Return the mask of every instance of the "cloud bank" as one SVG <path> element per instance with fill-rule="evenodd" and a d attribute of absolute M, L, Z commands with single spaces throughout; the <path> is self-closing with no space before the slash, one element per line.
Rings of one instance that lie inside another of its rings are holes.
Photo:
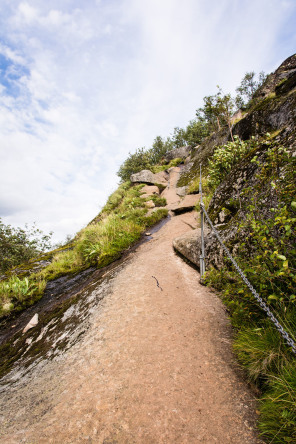
<path fill-rule="evenodd" d="M 55 240 L 63 240 L 67 234 L 73 234 L 96 215 L 118 182 L 116 172 L 130 151 L 142 146 L 150 146 L 157 135 L 168 136 L 175 126 L 185 126 L 202 104 L 203 96 L 214 93 L 217 83 L 226 91 L 233 91 L 246 71 L 252 70 L 270 72 L 295 50 L 296 37 L 294 27 L 296 12 L 296 2 L 287 0 L 229 0 L 223 1 L 185 0 L 181 3 L 176 0 L 150 1 L 122 0 L 68 0 L 63 2 L 39 0 L 22 1 L 1 0 L 0 7 L 0 212 L 3 221 L 18 226 L 35 221 L 42 230 L 55 232 Z"/>

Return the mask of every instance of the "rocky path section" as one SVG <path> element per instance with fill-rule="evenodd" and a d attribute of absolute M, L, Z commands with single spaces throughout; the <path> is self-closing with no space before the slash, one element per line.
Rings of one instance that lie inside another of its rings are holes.
<path fill-rule="evenodd" d="M 87 331 L 81 341 L 77 343 L 60 359 L 48 363 L 39 374 L 33 374 L 29 383 L 18 391 L 18 402 L 6 399 L 7 418 L 12 416 L 12 409 L 16 407 L 15 422 L 2 420 L 2 443 L 63 443 L 134 444 L 236 443 L 258 443 L 255 430 L 255 401 L 239 373 L 231 352 L 231 330 L 222 303 L 210 290 L 199 285 L 199 274 L 173 253 L 172 240 L 196 225 L 195 213 L 190 212 L 173 217 L 148 243 L 140 245 L 112 282 L 112 290 L 92 317 Z M 171 173 L 170 187 L 165 192 L 169 207 L 178 201 L 175 191 L 178 169 Z"/>

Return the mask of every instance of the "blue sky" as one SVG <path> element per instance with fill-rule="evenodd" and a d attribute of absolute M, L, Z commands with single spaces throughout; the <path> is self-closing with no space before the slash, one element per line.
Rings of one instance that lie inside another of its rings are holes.
<path fill-rule="evenodd" d="M 202 98 L 215 92 L 217 83 L 227 92 L 233 92 L 247 70 L 270 72 L 296 50 L 296 2 L 292 0 L 189 0 L 65 0 L 61 1 L 29 0 L 0 0 L 0 215 L 6 223 L 19 226 L 36 221 L 38 227 L 47 232 L 53 230 L 57 241 L 63 240 L 67 234 L 73 234 L 92 219 L 96 215 L 118 183 L 116 172 L 129 153 L 143 146 L 149 147 L 157 135 L 168 136 L 175 126 L 185 126 L 195 115 L 195 110 L 202 105 Z"/>

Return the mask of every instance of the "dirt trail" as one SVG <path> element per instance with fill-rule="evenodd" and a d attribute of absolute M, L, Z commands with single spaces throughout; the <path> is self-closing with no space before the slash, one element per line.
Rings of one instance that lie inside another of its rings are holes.
<path fill-rule="evenodd" d="M 64 355 L 62 360 L 52 362 L 19 393 L 18 406 L 14 424 L 3 424 L 2 443 L 63 443 L 136 444 L 235 443 L 259 443 L 255 430 L 255 400 L 244 382 L 231 353 L 231 330 L 222 303 L 210 290 L 200 285 L 198 273 L 173 253 L 172 239 L 190 229 L 188 225 L 196 225 L 195 213 L 187 213 L 172 218 L 149 242 L 141 245 L 113 281 L 111 294 L 104 299 L 102 307 L 93 316 L 88 331 L 80 342 Z M 165 192 L 169 204 L 175 203 L 177 198 L 174 188 L 177 177 L 177 169 L 171 176 L 170 189 Z"/>

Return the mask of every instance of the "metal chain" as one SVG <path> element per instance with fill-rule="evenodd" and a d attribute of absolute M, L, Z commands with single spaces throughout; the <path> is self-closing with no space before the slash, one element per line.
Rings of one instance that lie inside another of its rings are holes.
<path fill-rule="evenodd" d="M 222 247 L 233 264 L 239 274 L 254 296 L 263 310 L 267 313 L 267 315 L 275 325 L 277 329 L 285 340 L 287 344 L 291 347 L 294 354 L 296 354 L 296 345 L 295 343 L 276 318 L 267 305 L 256 291 L 249 281 L 247 279 L 243 272 L 230 253 L 228 249 L 224 244 L 219 234 L 212 223 L 210 219 L 202 201 L 200 204 L 205 214 L 207 220 Z"/>

